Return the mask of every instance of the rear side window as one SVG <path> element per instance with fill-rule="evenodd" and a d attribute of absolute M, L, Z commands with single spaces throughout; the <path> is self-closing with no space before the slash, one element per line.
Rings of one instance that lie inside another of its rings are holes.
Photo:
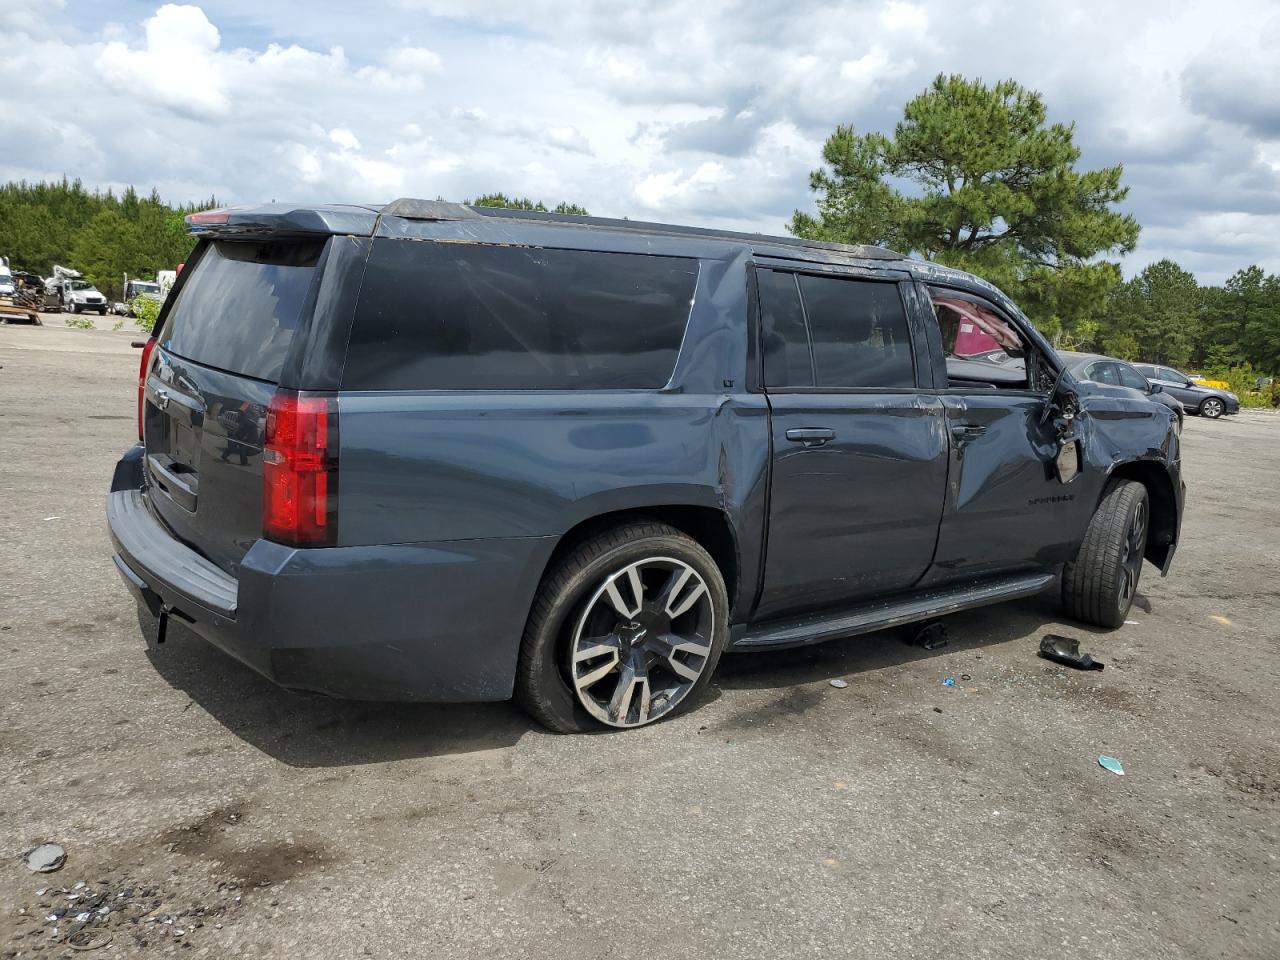
<path fill-rule="evenodd" d="M 805 275 L 762 269 L 756 273 L 759 292 L 765 387 L 840 389 L 874 388 L 909 389 L 915 386 L 914 363 L 907 319 L 897 283 Z"/>
<path fill-rule="evenodd" d="M 294 334 L 303 321 L 303 313 L 324 242 L 214 242 L 193 267 L 167 317 L 158 341 L 165 350 L 195 362 L 256 379 L 277 382 Z"/>
<path fill-rule="evenodd" d="M 697 260 L 643 255 L 395 240 L 376 241 L 365 275 L 343 377 L 344 390 L 558 390 L 649 389 L 663 387 L 670 379 L 686 328 L 698 270 Z"/>
<path fill-rule="evenodd" d="M 813 345 L 817 386 L 821 388 L 912 388 L 915 384 L 914 367 L 906 315 L 897 284 L 801 275 L 800 286 Z"/>
<path fill-rule="evenodd" d="M 1086 374 L 1089 379 L 1095 382 L 1108 385 L 1119 385 L 1117 370 L 1114 364 L 1107 362 L 1096 362 L 1089 367 Z"/>
<path fill-rule="evenodd" d="M 760 306 L 765 382 L 766 387 L 814 386 L 810 345 L 798 288 L 796 274 L 762 269 L 756 273 Z"/>

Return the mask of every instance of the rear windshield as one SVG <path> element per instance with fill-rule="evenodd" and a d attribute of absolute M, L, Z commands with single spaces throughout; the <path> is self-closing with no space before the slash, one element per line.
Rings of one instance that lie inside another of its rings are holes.
<path fill-rule="evenodd" d="M 365 273 L 343 379 L 344 390 L 595 390 L 660 388 L 670 379 L 688 319 L 698 271 L 697 260 L 661 256 L 413 241 L 377 240 Z"/>
<path fill-rule="evenodd" d="M 323 242 L 216 242 L 201 256 L 172 307 L 159 339 L 163 349 L 195 362 L 259 380 L 277 382 L 294 333 L 302 322 L 303 311 Z"/>

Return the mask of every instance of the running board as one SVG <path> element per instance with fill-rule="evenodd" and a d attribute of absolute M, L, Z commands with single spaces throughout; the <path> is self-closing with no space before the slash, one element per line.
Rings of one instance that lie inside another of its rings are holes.
<path fill-rule="evenodd" d="M 888 601 L 876 601 L 846 610 L 834 616 L 812 615 L 795 620 L 770 622 L 734 628 L 729 649 L 739 651 L 786 648 L 877 631 L 908 623 L 942 616 L 985 605 L 1034 595 L 1042 591 L 1057 578 L 1054 573 L 1036 573 L 979 582 L 965 586 L 931 590 Z"/>

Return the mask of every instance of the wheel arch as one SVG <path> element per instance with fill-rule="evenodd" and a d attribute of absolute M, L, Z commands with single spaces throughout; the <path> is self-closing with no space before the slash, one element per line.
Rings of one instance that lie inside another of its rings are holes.
<path fill-rule="evenodd" d="M 544 579 L 567 554 L 580 544 L 608 529 L 630 522 L 648 520 L 664 523 L 686 534 L 700 544 L 711 556 L 723 576 L 728 595 L 731 620 L 740 596 L 741 565 L 737 537 L 727 515 L 723 510 L 710 506 L 675 503 L 639 506 L 612 510 L 582 519 L 561 536 L 546 563 L 540 579 Z"/>
<path fill-rule="evenodd" d="M 1177 499 L 1173 480 L 1165 466 L 1157 460 L 1135 460 L 1118 464 L 1109 472 L 1108 480 L 1099 496 L 1099 505 L 1112 480 L 1128 480 L 1140 483 L 1147 489 L 1151 517 L 1145 558 L 1163 571 L 1169 556 L 1175 547 L 1179 529 Z"/>

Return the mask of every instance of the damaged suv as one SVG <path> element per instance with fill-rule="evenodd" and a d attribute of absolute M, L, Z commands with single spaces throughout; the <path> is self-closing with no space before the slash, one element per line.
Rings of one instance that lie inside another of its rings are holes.
<path fill-rule="evenodd" d="M 138 389 L 138 443 L 117 464 L 106 508 L 120 575 L 165 632 L 174 619 L 284 687 L 373 700 L 517 700 L 555 731 L 640 727 L 693 705 L 723 653 L 814 644 L 1056 588 L 1070 616 L 1111 628 L 1124 622 L 1146 560 L 1167 573 L 1178 540 L 1184 493 L 1174 412 L 1142 395 L 1077 381 L 1013 302 L 976 277 L 881 249 L 402 199 L 384 207 L 275 205 L 192 214 L 187 224 L 200 239 L 143 353 Z"/>

